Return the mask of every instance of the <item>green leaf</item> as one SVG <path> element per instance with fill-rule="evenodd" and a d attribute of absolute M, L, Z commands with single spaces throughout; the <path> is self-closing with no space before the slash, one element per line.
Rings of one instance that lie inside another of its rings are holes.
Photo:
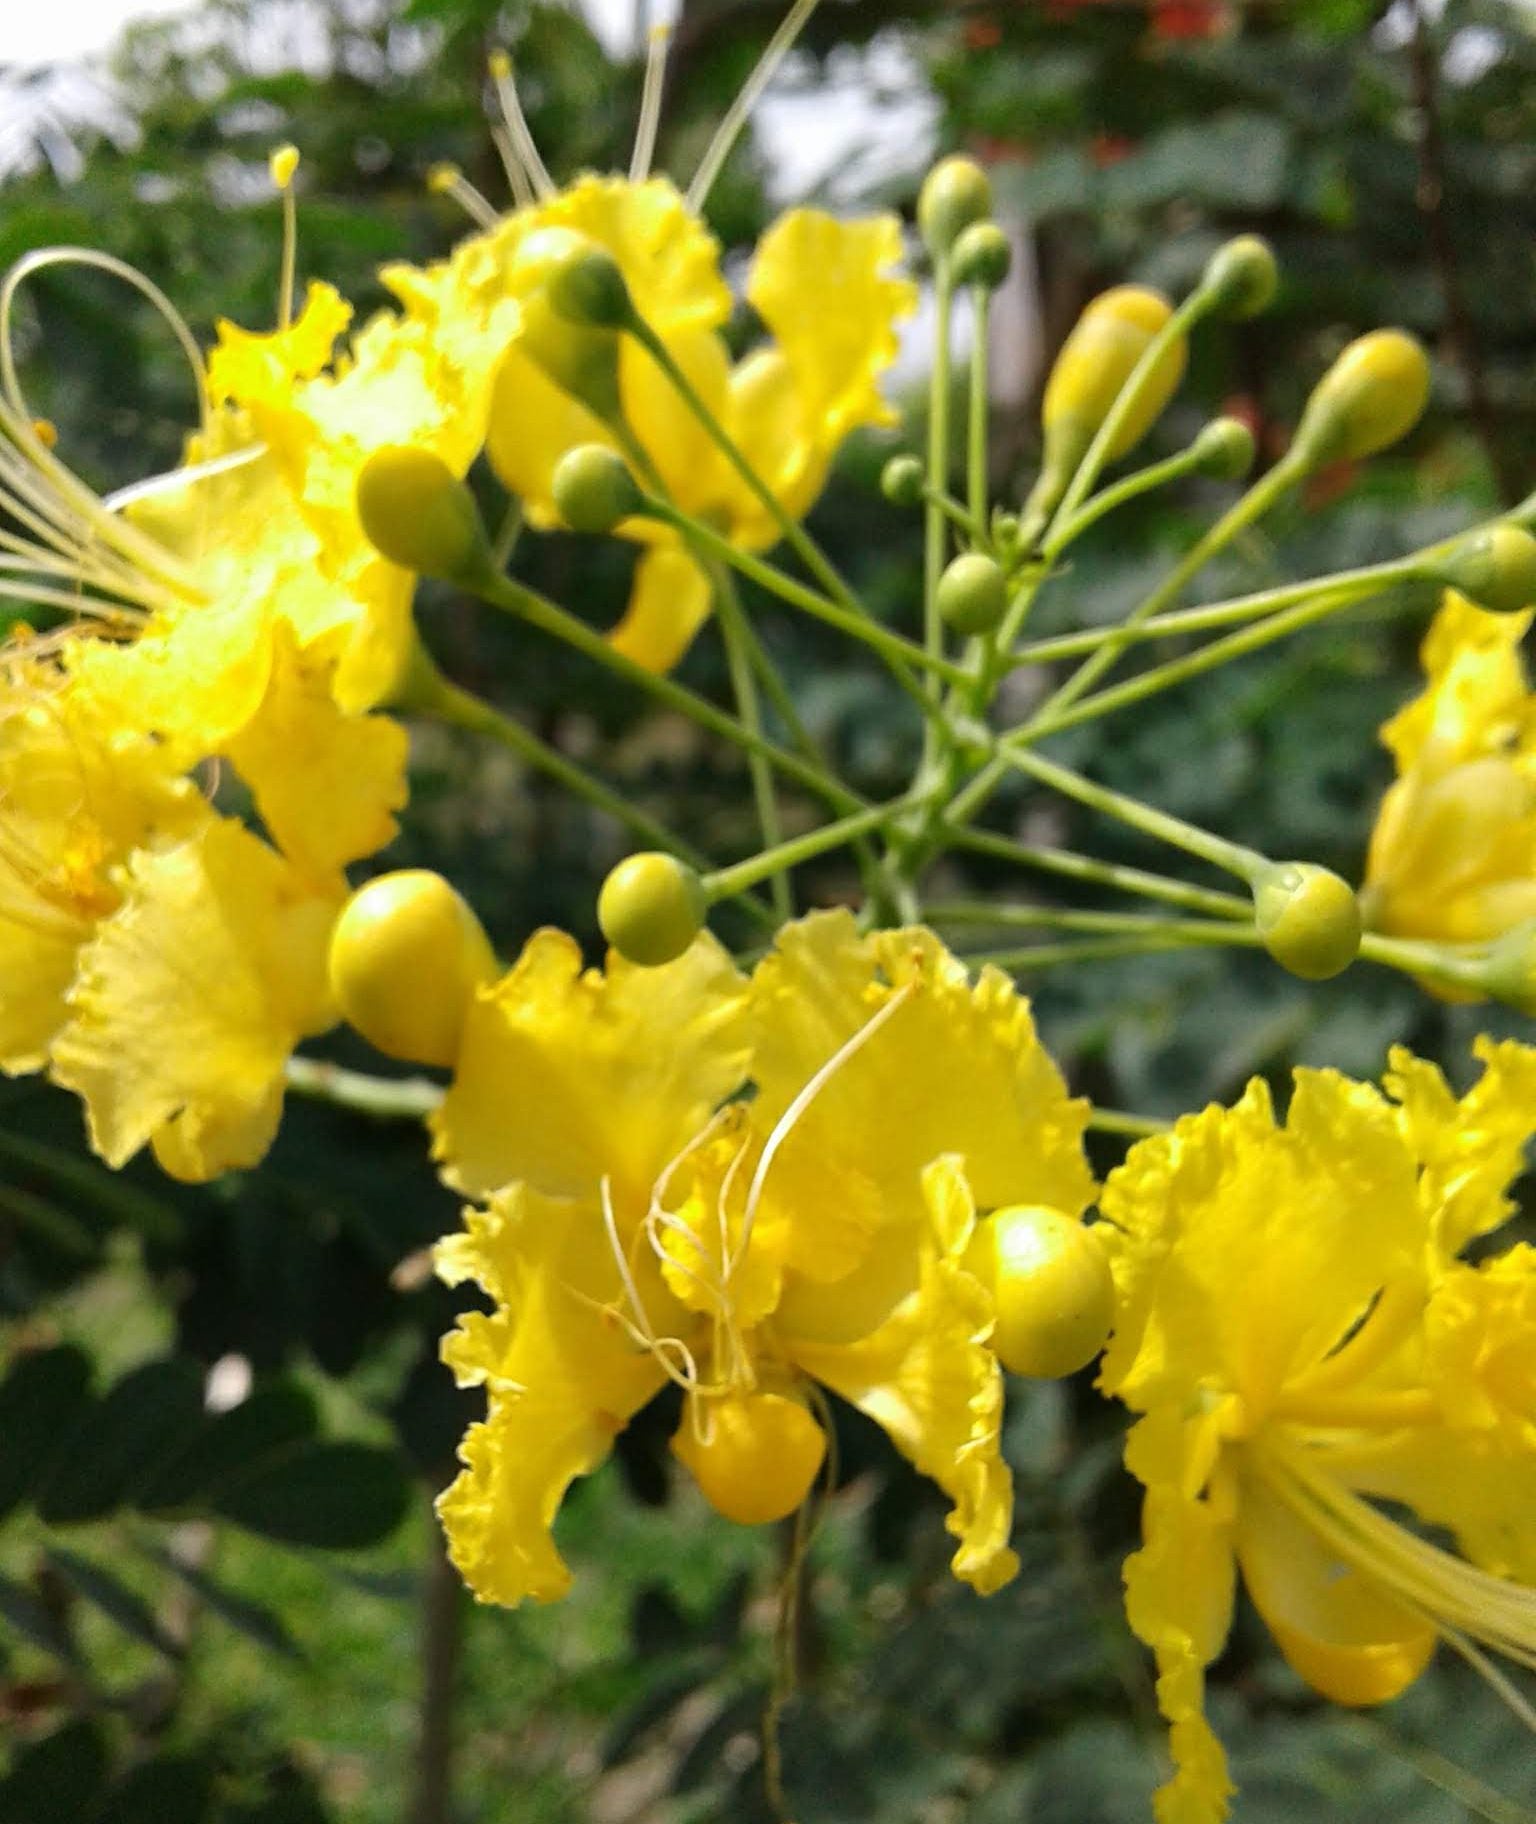
<path fill-rule="evenodd" d="M 18 1354 L 0 1387 L 0 1438 L 5 1442 L 0 1454 L 0 1519 L 10 1512 L 45 1477 L 65 1439 L 87 1408 L 93 1366 L 84 1352 L 72 1344 Z"/>
<path fill-rule="evenodd" d="M 214 1775 L 207 1761 L 181 1756 L 166 1756 L 141 1765 L 114 1791 L 93 1819 L 91 1824 L 208 1824 L 214 1815 Z"/>
<path fill-rule="evenodd" d="M 127 1374 L 90 1410 L 72 1434 L 37 1498 L 38 1512 L 51 1525 L 99 1518 L 120 1506 L 201 1420 L 203 1375 L 198 1366 L 184 1357 L 149 1362 Z"/>
<path fill-rule="evenodd" d="M 134 1228 L 152 1240 L 175 1241 L 182 1232 L 182 1220 L 175 1210 L 121 1176 L 45 1142 L 0 1128 L 0 1160 L 36 1175 L 51 1188 L 94 1207 L 108 1221 Z"/>
<path fill-rule="evenodd" d="M 49 1562 L 80 1597 L 93 1605 L 131 1637 L 173 1661 L 182 1658 L 186 1649 L 164 1631 L 146 1602 L 112 1573 L 92 1561 L 62 1547 L 52 1547 L 48 1554 Z"/>
<path fill-rule="evenodd" d="M 67 1665 L 77 1669 L 81 1666 L 80 1656 L 61 1619 L 28 1589 L 0 1574 L 0 1618 L 31 1643 Z"/>
<path fill-rule="evenodd" d="M 399 1458 L 391 1451 L 354 1442 L 322 1443 L 299 1444 L 278 1461 L 221 1490 L 212 1502 L 216 1512 L 252 1531 L 291 1544 L 328 1549 L 352 1549 L 377 1544 L 391 1534 L 406 1513 L 411 1491 Z"/>
<path fill-rule="evenodd" d="M 296 1381 L 282 1380 L 256 1388 L 241 1404 L 219 1414 L 209 1415 L 182 1448 L 158 1465 L 140 1488 L 134 1504 L 148 1512 L 179 1509 L 196 1503 L 206 1504 L 223 1485 L 253 1473 L 266 1458 L 314 1437 L 319 1426 L 315 1403 L 309 1391 Z"/>
<path fill-rule="evenodd" d="M 0 1784 L 0 1824 L 45 1824 L 51 1820 L 82 1820 L 99 1796 L 107 1778 L 108 1753 L 101 1729 L 95 1722 L 82 1719 L 72 1722 L 17 1754 L 8 1776 Z"/>
<path fill-rule="evenodd" d="M 205 1605 L 229 1625 L 264 1649 L 292 1661 L 302 1661 L 305 1656 L 279 1616 L 270 1608 L 230 1589 L 196 1566 L 179 1559 L 174 1552 L 149 1542 L 140 1542 L 140 1549 L 146 1557 L 187 1585 Z"/>

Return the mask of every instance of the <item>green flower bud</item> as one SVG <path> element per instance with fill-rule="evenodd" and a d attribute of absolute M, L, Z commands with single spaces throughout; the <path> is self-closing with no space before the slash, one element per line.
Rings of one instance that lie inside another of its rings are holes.
<path fill-rule="evenodd" d="M 548 297 L 557 314 L 568 321 L 585 327 L 615 331 L 626 329 L 636 318 L 627 282 L 616 258 L 605 248 L 595 242 L 572 248 L 553 263 L 547 279 Z"/>
<path fill-rule="evenodd" d="M 1114 1319 L 1115 1291 L 1108 1260 L 1097 1234 L 1074 1218 L 1047 1206 L 1015 1206 L 997 1210 L 979 1222 L 964 1263 L 992 1294 L 995 1315 L 991 1346 L 999 1362 L 1012 1373 L 1057 1379 L 1086 1367 L 1103 1349 Z"/>
<path fill-rule="evenodd" d="M 956 285 L 977 285 L 988 291 L 996 291 L 1006 279 L 1012 262 L 1012 249 L 1007 237 L 994 221 L 984 220 L 972 223 L 957 237 L 951 252 L 951 276 Z"/>
<path fill-rule="evenodd" d="M 938 584 L 937 608 L 945 623 L 958 632 L 967 635 L 981 635 L 990 632 L 1000 623 L 1007 606 L 1008 590 L 1005 573 L 993 559 L 981 553 L 970 553 L 955 558 L 943 572 Z"/>
<path fill-rule="evenodd" d="M 1207 263 L 1201 282 L 1201 290 L 1211 297 L 1219 314 L 1238 319 L 1255 316 L 1268 308 L 1278 290 L 1279 274 L 1274 254 L 1267 242 L 1255 235 L 1242 235 L 1224 244 Z"/>
<path fill-rule="evenodd" d="M 1237 480 L 1245 476 L 1252 466 L 1256 448 L 1253 432 L 1242 420 L 1232 417 L 1220 417 L 1205 425 L 1191 446 L 1191 453 L 1196 459 L 1196 472 L 1215 479 Z"/>
<path fill-rule="evenodd" d="M 394 1058 L 449 1068 L 456 1060 L 464 1020 L 477 988 L 495 977 L 498 965 L 486 934 L 472 910 L 444 878 L 427 870 L 405 870 L 379 876 L 354 893 L 343 909 L 332 934 L 328 965 L 331 990 L 345 1019 L 380 1051 Z"/>
<path fill-rule="evenodd" d="M 418 574 L 451 579 L 469 574 L 489 560 L 485 535 L 472 493 L 434 452 L 407 446 L 388 446 L 373 453 L 362 466 L 356 486 L 356 505 L 362 528 L 370 543 L 389 561 Z"/>
<path fill-rule="evenodd" d="M 551 491 L 556 508 L 567 525 L 577 532 L 600 534 L 611 532 L 621 521 L 644 512 L 645 500 L 624 460 L 617 453 L 599 444 L 579 445 L 561 458 L 553 473 Z"/>
<path fill-rule="evenodd" d="M 1362 930 L 1361 912 L 1354 890 L 1338 875 L 1312 863 L 1273 864 L 1254 887 L 1255 925 L 1268 953 L 1291 973 L 1311 982 L 1329 979 L 1344 970 L 1358 953 Z"/>
<path fill-rule="evenodd" d="M 1519 526 L 1500 524 L 1468 535 L 1437 561 L 1432 572 L 1436 579 L 1458 590 L 1481 608 L 1498 613 L 1514 613 L 1536 603 L 1536 538 Z"/>
<path fill-rule="evenodd" d="M 1416 340 L 1401 330 L 1377 330 L 1352 342 L 1325 373 L 1308 400 L 1290 454 L 1313 468 L 1332 461 L 1367 457 L 1402 439 L 1416 424 L 1429 398 L 1430 372 L 1427 356 Z"/>
<path fill-rule="evenodd" d="M 1536 920 L 1527 920 L 1508 931 L 1490 947 L 1485 965 L 1484 984 L 1490 995 L 1524 1015 L 1536 1017 Z"/>
<path fill-rule="evenodd" d="M 589 319 L 578 320 L 557 307 L 550 293 L 557 274 L 595 271 L 588 259 L 604 252 L 590 238 L 563 227 L 549 227 L 530 233 L 514 253 L 508 272 L 509 285 L 521 307 L 521 323 L 516 343 L 558 386 L 589 407 L 603 421 L 612 422 L 620 415 L 619 334 L 610 326 L 594 326 Z M 498 438 L 519 436 L 523 406 L 514 386 L 505 400 L 499 386 L 493 399 L 489 440 L 493 459 Z M 583 286 L 575 281 L 570 295 L 562 291 L 563 301 L 577 309 Z M 601 293 L 602 281 L 598 278 L 592 288 Z"/>
<path fill-rule="evenodd" d="M 912 507 L 921 504 L 924 497 L 925 472 L 922 462 L 913 454 L 903 454 L 892 457 L 885 465 L 881 477 L 881 489 L 887 499 L 897 506 Z"/>
<path fill-rule="evenodd" d="M 597 908 L 599 925 L 608 941 L 618 953 L 632 963 L 646 967 L 661 966 L 684 953 L 703 927 L 708 902 L 698 873 L 673 856 L 655 851 L 632 854 L 610 871 L 600 891 Z"/>
<path fill-rule="evenodd" d="M 992 205 L 991 184 L 986 174 L 973 159 L 954 154 L 940 161 L 929 173 L 920 192 L 917 207 L 917 222 L 924 243 L 936 263 L 945 258 L 965 228 L 990 216 Z"/>

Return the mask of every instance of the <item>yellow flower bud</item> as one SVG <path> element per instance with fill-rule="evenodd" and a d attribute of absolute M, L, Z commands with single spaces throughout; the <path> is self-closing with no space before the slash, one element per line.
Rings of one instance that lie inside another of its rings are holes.
<path fill-rule="evenodd" d="M 1001 622 L 1007 605 L 1008 591 L 1005 573 L 992 558 L 980 553 L 969 553 L 956 558 L 947 566 L 939 580 L 937 592 L 938 611 L 947 625 L 964 635 L 983 635 L 993 630 Z"/>
<path fill-rule="evenodd" d="M 1269 954 L 1292 974 L 1311 981 L 1327 980 L 1344 970 L 1358 953 L 1363 921 L 1355 892 L 1339 875 L 1310 863 L 1289 863 L 1273 865 L 1254 888 L 1255 925 Z"/>
<path fill-rule="evenodd" d="M 509 285 L 520 302 L 522 318 L 517 344 L 558 385 L 607 422 L 620 414 L 619 337 L 615 330 L 572 320 L 557 308 L 550 295 L 550 283 L 557 273 L 575 271 L 586 257 L 602 250 L 588 237 L 560 226 L 533 231 L 520 245 L 509 265 Z"/>
<path fill-rule="evenodd" d="M 1060 450 L 1073 465 L 1109 412 L 1151 341 L 1173 312 L 1162 294 L 1141 286 L 1113 287 L 1090 302 L 1065 342 L 1048 379 L 1042 405 L 1046 467 L 1051 467 Z M 1124 455 L 1142 438 L 1165 407 L 1183 375 L 1186 351 L 1181 337 L 1165 350 L 1136 407 L 1119 431 L 1107 454 L 1109 461 Z"/>
<path fill-rule="evenodd" d="M 344 1018 L 379 1050 L 391 1057 L 447 1067 L 456 1060 L 464 1020 L 477 987 L 493 979 L 499 966 L 482 926 L 466 902 L 441 876 L 426 870 L 404 870 L 380 876 L 351 895 L 332 933 L 329 960 L 330 987 Z"/>
<path fill-rule="evenodd" d="M 487 560 L 486 540 L 474 499 L 466 485 L 432 451 L 406 446 L 388 446 L 373 453 L 363 465 L 357 480 L 356 504 L 363 531 L 374 548 L 393 563 L 420 574 L 451 579 L 473 571 Z"/>
<path fill-rule="evenodd" d="M 565 523 L 575 531 L 596 534 L 608 533 L 621 522 L 644 511 L 645 500 L 624 460 L 614 451 L 595 443 L 571 450 L 556 464 L 550 490 L 556 507 Z"/>
<path fill-rule="evenodd" d="M 885 465 L 881 477 L 881 489 L 887 499 L 896 505 L 906 507 L 916 506 L 923 501 L 925 476 L 923 465 L 919 458 L 911 454 L 893 456 Z"/>
<path fill-rule="evenodd" d="M 997 1210 L 979 1223 L 965 1262 L 992 1294 L 996 1316 L 990 1344 L 1000 1363 L 1011 1372 L 1038 1378 L 1059 1378 L 1085 1367 L 1103 1348 L 1114 1318 L 1114 1285 L 1107 1258 L 1097 1235 L 1074 1218 L 1046 1206 L 1012 1206 Z"/>
<path fill-rule="evenodd" d="M 1218 249 L 1206 266 L 1200 287 L 1213 301 L 1220 314 L 1239 320 L 1259 314 L 1273 301 L 1279 282 L 1278 268 L 1272 249 L 1262 238 L 1252 234 L 1236 237 Z"/>
<path fill-rule="evenodd" d="M 1205 425 L 1191 446 L 1191 453 L 1196 459 L 1197 473 L 1216 479 L 1237 480 L 1246 475 L 1253 464 L 1256 447 L 1253 431 L 1241 420 L 1233 417 L 1220 417 Z"/>
<path fill-rule="evenodd" d="M 992 206 L 991 184 L 985 172 L 972 158 L 954 154 L 940 161 L 929 173 L 921 189 L 917 206 L 917 222 L 924 243 L 934 261 L 943 260 L 965 228 L 990 216 Z"/>
<path fill-rule="evenodd" d="M 1483 609 L 1498 613 L 1515 613 L 1536 603 L 1536 538 L 1519 526 L 1501 524 L 1480 530 L 1463 539 L 1434 564 L 1433 576 L 1464 594 Z"/>
<path fill-rule="evenodd" d="M 674 1453 L 690 1471 L 705 1497 L 721 1516 L 743 1525 L 763 1524 L 784 1518 L 803 1505 L 825 1460 L 827 1438 L 811 1413 L 796 1399 L 769 1391 L 712 1398 L 698 1397 L 671 1443 Z"/>
<path fill-rule="evenodd" d="M 656 967 L 671 961 L 686 951 L 703 926 L 708 903 L 698 873 L 673 856 L 653 851 L 636 853 L 626 858 L 609 873 L 599 893 L 597 911 L 599 924 L 610 945 L 630 962 L 645 967 Z"/>
<path fill-rule="evenodd" d="M 1012 262 L 1012 248 L 1006 235 L 993 220 L 972 222 L 956 239 L 951 254 L 951 276 L 955 284 L 980 286 L 988 291 L 995 291 L 1005 282 Z"/>
<path fill-rule="evenodd" d="M 1416 340 L 1401 330 L 1375 330 L 1351 343 L 1322 377 L 1307 402 L 1292 447 L 1291 456 L 1314 468 L 1328 462 L 1367 457 L 1400 440 L 1416 424 L 1427 403 L 1430 385 L 1429 360 Z"/>

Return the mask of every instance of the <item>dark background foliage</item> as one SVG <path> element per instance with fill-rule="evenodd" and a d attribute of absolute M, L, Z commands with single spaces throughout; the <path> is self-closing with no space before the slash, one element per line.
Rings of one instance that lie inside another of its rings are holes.
<path fill-rule="evenodd" d="M 577 1594 L 546 1612 L 472 1611 L 440 1559 L 427 1511 L 469 1410 L 435 1360 L 454 1302 L 428 1275 L 423 1249 L 456 1220 L 415 1130 L 292 1101 L 279 1145 L 259 1172 L 185 1191 L 140 1164 L 114 1177 L 85 1154 L 74 1103 L 29 1080 L 0 1097 L 0 1824 L 306 1824 L 755 1819 L 785 1541 L 714 1520 L 669 1474 L 667 1411 L 646 1414 L 561 1520 Z M 1285 283 L 1268 316 L 1201 338 L 1185 392 L 1150 447 L 1174 449 L 1215 409 L 1241 410 L 1274 456 L 1313 377 L 1352 335 L 1386 321 L 1413 327 L 1437 354 L 1432 412 L 1392 459 L 1325 476 L 1212 569 L 1207 595 L 1398 554 L 1525 492 L 1535 471 L 1536 27 L 1514 0 L 1016 0 L 944 5 L 826 0 L 784 80 L 809 103 L 890 80 L 931 99 L 935 151 L 966 146 L 991 162 L 1002 212 L 1032 250 L 1043 348 L 998 341 L 997 488 L 1016 497 L 1033 455 L 1039 368 L 1093 290 L 1125 277 L 1181 288 L 1227 233 L 1257 228 L 1281 253 Z M 285 139 L 301 146 L 301 267 L 375 309 L 379 261 L 440 254 L 463 226 L 422 180 L 444 158 L 502 197 L 486 127 L 486 50 L 515 40 L 532 129 L 557 175 L 625 165 L 641 80 L 562 6 L 510 0 L 209 0 L 184 20 L 134 27 L 113 56 L 111 109 L 75 106 L 56 72 L 0 70 L 10 169 L 0 180 L 0 264 L 51 242 L 105 247 L 163 284 L 205 341 L 218 318 L 271 322 L 279 229 L 265 159 Z M 856 1416 L 840 1415 L 840 1491 L 820 1529 L 800 1610 L 797 1688 L 782 1717 L 786 1783 L 799 1820 L 1141 1821 L 1161 1753 L 1147 1664 L 1119 1618 L 1118 1565 L 1136 1532 L 1135 1492 L 1118 1467 L 1119 1424 L 1086 1384 L 1013 1387 L 1006 1447 L 1019 1475 L 1021 1580 L 985 1604 L 947 1579 L 940 1501 Z M 1404 597 L 1069 738 L 1059 751 L 1096 776 L 1262 848 L 1358 871 L 1385 765 L 1373 729 L 1410 690 L 1424 603 Z M 1301 1061 L 1372 1073 L 1398 1039 L 1460 1062 L 1486 1010 L 1450 1010 L 1367 968 L 1314 990 L 1253 957 L 1216 952 L 1106 963 L 1031 980 L 1047 1036 L 1079 1088 L 1112 1105 L 1169 1115 Z M 1308 1695 L 1245 1615 L 1214 1677 L 1213 1712 L 1236 1754 L 1240 1820 L 1529 1818 L 1530 1753 L 1520 1727 L 1457 1665 L 1442 1665 L 1387 1711 L 1351 1716 Z M 443 664 L 726 857 L 751 845 L 745 781 L 731 756 L 530 635 L 429 590 L 421 621 Z M 507 952 L 548 919 L 593 942 L 592 896 L 621 834 L 491 753 L 422 729 L 408 829 L 378 865 L 438 865 L 466 890 Z M 175 462 L 191 403 L 164 329 L 99 274 L 53 268 L 27 286 L 16 327 L 25 385 L 78 469 L 103 489 Z M 761 624 L 810 724 L 862 789 L 903 784 L 915 734 L 905 706 L 831 637 L 772 613 Z M 775 0 L 684 0 L 668 90 L 660 163 L 686 176 L 781 12 Z M 1041 633 L 1118 615 L 1227 498 L 1210 484 L 1115 516 L 1040 603 Z M 813 522 L 840 565 L 893 624 L 913 623 L 919 530 L 874 485 L 893 438 L 854 446 Z M 619 611 L 630 559 L 592 541 L 527 537 L 516 569 L 601 625 Z M 1145 843 L 1019 793 L 996 801 L 994 826 L 1159 866 Z M 716 232 L 744 250 L 770 215 L 771 159 L 745 142 L 709 204 Z M 910 212 L 922 168 L 918 149 L 862 168 L 864 199 Z M 1050 890 L 1000 865 L 949 863 L 945 887 L 1012 902 Z M 723 667 L 707 638 L 687 661 L 690 682 L 718 689 Z M 811 904 L 852 890 L 833 864 L 800 882 Z"/>

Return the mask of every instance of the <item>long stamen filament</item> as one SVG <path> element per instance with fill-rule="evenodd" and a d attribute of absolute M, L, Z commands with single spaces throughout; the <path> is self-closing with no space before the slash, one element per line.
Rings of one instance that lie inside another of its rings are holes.
<path fill-rule="evenodd" d="M 696 213 L 701 211 L 716 180 L 759 98 L 773 78 L 818 4 L 818 0 L 797 0 L 767 45 L 756 67 L 726 113 L 689 187 L 686 198 L 689 209 Z"/>
<path fill-rule="evenodd" d="M 664 23 L 651 28 L 648 39 L 646 64 L 634 146 L 629 171 L 629 182 L 638 184 L 648 178 L 653 162 L 662 104 L 667 57 L 670 41 L 670 28 Z"/>
<path fill-rule="evenodd" d="M 557 188 L 544 163 L 533 138 L 517 93 L 512 59 L 505 51 L 496 50 L 489 57 L 489 69 L 510 141 L 536 196 L 545 199 L 555 194 Z"/>

